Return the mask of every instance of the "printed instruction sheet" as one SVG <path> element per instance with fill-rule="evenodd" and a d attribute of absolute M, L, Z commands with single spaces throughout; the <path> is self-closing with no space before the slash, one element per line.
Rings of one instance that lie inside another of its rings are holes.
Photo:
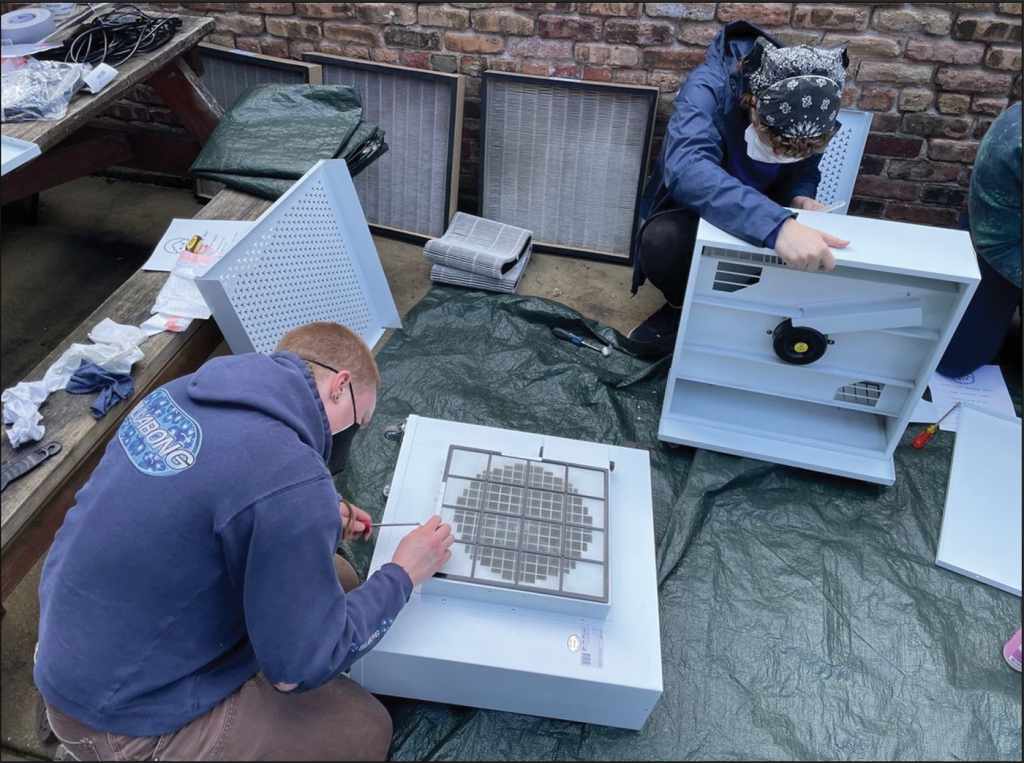
<path fill-rule="evenodd" d="M 193 219 L 181 219 L 175 218 L 172 222 L 144 265 L 143 270 L 171 272 L 182 254 L 189 252 L 199 258 L 214 262 L 228 252 L 254 225 L 254 221 L 240 221 Z"/>
<path fill-rule="evenodd" d="M 1016 414 L 1004 379 L 999 367 L 993 364 L 981 367 L 972 373 L 955 379 L 935 373 L 928 384 L 933 402 L 919 401 L 911 417 L 911 423 L 933 423 L 957 403 L 964 403 L 1002 418 L 1015 418 Z M 956 410 L 939 425 L 942 431 L 957 431 L 960 411 Z"/>

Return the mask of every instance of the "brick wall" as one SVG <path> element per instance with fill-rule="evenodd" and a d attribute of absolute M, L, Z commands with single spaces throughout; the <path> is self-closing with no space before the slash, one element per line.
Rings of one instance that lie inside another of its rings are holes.
<path fill-rule="evenodd" d="M 655 149 L 659 142 L 679 83 L 703 58 L 704 48 L 726 22 L 745 19 L 760 25 L 788 44 L 848 45 L 851 62 L 844 103 L 876 112 L 851 211 L 857 214 L 953 227 L 964 204 L 977 143 L 996 115 L 1021 94 L 1021 3 L 845 4 L 757 3 L 324 3 L 256 2 L 248 3 L 149 3 L 159 11 L 211 15 L 218 26 L 209 42 L 282 57 L 299 58 L 304 51 L 315 51 L 467 75 L 467 96 L 460 201 L 467 210 L 475 207 L 479 150 L 479 74 L 486 69 L 657 86 L 661 91 Z M 174 117 L 143 87 L 132 102 L 119 103 L 112 114 L 118 118 L 170 127 Z"/>

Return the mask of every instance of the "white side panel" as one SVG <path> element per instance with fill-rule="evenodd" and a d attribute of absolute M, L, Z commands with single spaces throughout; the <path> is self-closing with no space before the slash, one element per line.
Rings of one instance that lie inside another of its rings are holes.
<path fill-rule="evenodd" d="M 831 140 L 819 164 L 820 180 L 815 199 L 828 206 L 842 202 L 843 206 L 835 211 L 840 214 L 846 214 L 852 196 L 873 116 L 871 112 L 849 109 L 841 109 L 838 116 L 840 128 Z"/>
<path fill-rule="evenodd" d="M 1021 421 L 1003 419 L 965 405 L 961 411 L 936 559 L 937 565 L 1021 597 L 1022 535 Z"/>

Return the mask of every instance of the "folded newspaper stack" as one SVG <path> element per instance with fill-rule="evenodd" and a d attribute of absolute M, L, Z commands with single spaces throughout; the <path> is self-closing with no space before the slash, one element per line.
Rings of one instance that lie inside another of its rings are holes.
<path fill-rule="evenodd" d="M 532 233 L 522 228 L 489 220 L 458 211 L 442 237 L 428 241 L 424 248 L 424 254 L 433 264 L 431 271 L 432 281 L 507 293 L 515 293 L 532 252 Z"/>

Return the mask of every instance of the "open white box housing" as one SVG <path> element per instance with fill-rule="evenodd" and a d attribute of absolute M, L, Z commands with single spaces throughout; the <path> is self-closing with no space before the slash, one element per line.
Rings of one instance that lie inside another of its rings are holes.
<path fill-rule="evenodd" d="M 607 604 L 512 587 L 493 586 L 436 577 L 416 590 L 388 633 L 352 669 L 352 678 L 375 693 L 634 729 L 641 729 L 661 694 L 662 676 L 649 455 L 644 451 L 494 428 L 409 416 L 382 523 L 421 522 L 438 511 L 441 484 L 448 472 L 451 447 L 498 453 L 505 463 L 521 459 L 548 464 L 570 464 L 595 474 L 607 469 L 607 519 L 602 554 L 607 563 Z M 389 562 L 408 527 L 381 527 L 370 572 Z M 461 563 L 454 557 L 441 572 L 450 573 Z M 584 482 L 570 475 L 568 493 Z"/>
<path fill-rule="evenodd" d="M 808 272 L 789 269 L 772 250 L 752 246 L 702 220 L 699 226 L 659 430 L 663 440 L 889 485 L 895 482 L 893 452 L 981 277 L 967 232 L 856 217 L 800 211 L 799 222 L 852 242 L 846 249 L 834 249 L 837 267 L 833 272 Z M 816 346 L 825 352 L 813 360 Z M 789 360 L 776 350 L 776 340 Z M 791 327 L 779 329 L 788 318 Z"/>

